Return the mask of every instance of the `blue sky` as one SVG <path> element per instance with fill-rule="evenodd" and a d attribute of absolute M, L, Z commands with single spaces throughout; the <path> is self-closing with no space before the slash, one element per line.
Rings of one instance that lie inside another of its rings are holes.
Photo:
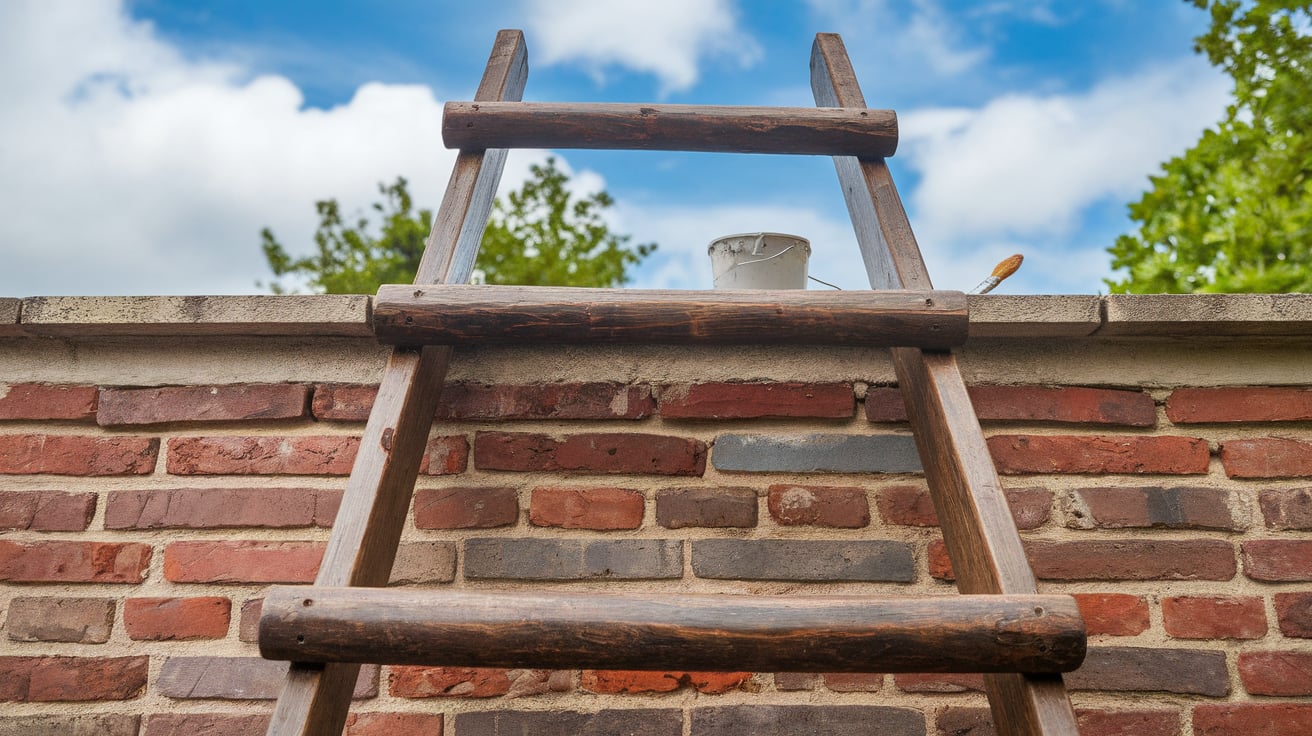
<path fill-rule="evenodd" d="M 1012 293 L 1097 293 L 1109 271 L 1105 248 L 1130 225 L 1125 213 L 1163 159 L 1182 152 L 1223 113 L 1227 81 L 1193 52 L 1191 39 L 1205 28 L 1205 15 L 1182 0 L 798 0 L 794 2 L 731 0 L 508 0 L 500 3 L 400 0 L 366 2 L 235 0 L 204 4 L 181 0 L 7 0 L 0 13 L 0 194 L 8 206 L 0 224 L 0 295 L 257 293 L 269 275 L 259 250 L 259 229 L 269 225 L 293 252 L 311 249 L 315 200 L 335 196 L 350 211 L 372 203 L 378 182 L 406 176 L 421 206 L 437 207 L 454 155 L 440 144 L 441 104 L 471 97 L 497 28 L 524 28 L 529 50 L 528 100 L 811 106 L 808 59 L 815 32 L 842 33 L 870 105 L 898 110 L 902 144 L 890 164 L 938 288 L 970 289 L 1006 254 L 1022 252 L 1026 266 L 999 290 Z M 612 226 L 661 249 L 632 275 L 637 287 L 706 288 L 711 283 L 705 245 L 719 235 L 762 229 L 794 233 L 812 240 L 811 274 L 847 288 L 864 288 L 866 280 L 830 160 L 814 157 L 555 151 L 580 191 L 604 187 L 616 198 Z M 512 154 L 502 185 L 514 188 L 549 151 Z"/>

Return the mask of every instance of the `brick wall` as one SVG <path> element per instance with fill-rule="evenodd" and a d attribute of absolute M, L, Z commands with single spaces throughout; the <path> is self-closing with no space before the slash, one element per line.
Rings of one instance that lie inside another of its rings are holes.
<path fill-rule="evenodd" d="M 309 582 L 316 571 L 373 395 L 378 366 L 367 338 L 351 343 L 355 361 L 374 367 L 345 382 L 334 367 L 281 370 L 279 357 L 316 349 L 315 339 L 247 341 L 242 356 L 268 351 L 259 365 L 233 359 L 233 381 L 179 385 L 154 366 L 195 350 L 201 338 L 144 343 L 0 339 L 11 375 L 0 377 L 0 734 L 230 734 L 262 732 L 285 665 L 259 659 L 254 642 L 262 592 L 267 584 Z M 642 350 L 461 352 L 434 424 L 392 584 L 493 590 L 524 587 L 786 594 L 953 594 L 951 572 L 884 354 L 837 351 L 775 366 L 757 352 Z M 1086 616 L 1091 648 L 1084 667 L 1067 677 L 1084 735 L 1242 736 L 1312 734 L 1312 363 L 1312 343 L 1300 340 L 1126 340 L 1074 338 L 972 342 L 961 359 L 1042 591 L 1074 594 Z M 369 666 L 357 684 L 349 734 L 789 734 L 991 734 L 978 675 L 938 675 L 559 671 Z M 724 381 L 726 359 L 749 381 Z"/>

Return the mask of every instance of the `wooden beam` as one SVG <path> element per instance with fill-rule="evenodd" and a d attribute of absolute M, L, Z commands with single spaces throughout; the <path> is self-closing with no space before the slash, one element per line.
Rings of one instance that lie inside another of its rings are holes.
<path fill-rule="evenodd" d="M 447 148 L 524 148 L 660 150 L 754 153 L 871 156 L 892 156 L 898 143 L 897 116 L 892 110 L 638 104 L 475 102 L 448 102 L 444 109 L 443 136 Z"/>
<path fill-rule="evenodd" d="M 451 353 L 450 347 L 428 347 L 418 350 L 397 348 L 388 360 L 316 581 L 315 585 L 383 586 L 387 582 Z M 473 265 L 486 216 L 499 179 L 505 153 L 459 155 L 416 278 L 417 283 L 466 283 Z M 342 733 L 359 664 L 292 663 L 268 729 L 270 736 L 336 736 Z M 478 94 L 518 99 L 522 93 L 527 72 L 526 51 L 520 31 L 499 32 Z"/>
<path fill-rule="evenodd" d="M 475 667 L 575 669 L 579 668 L 713 671 L 731 667 L 750 671 L 841 672 L 1062 672 L 1077 668 L 1085 654 L 1085 631 L 1074 599 L 1068 596 L 836 597 L 617 594 L 433 591 L 395 589 L 274 587 L 266 593 L 260 621 L 259 645 L 265 658 Z"/>
<path fill-rule="evenodd" d="M 915 348 L 894 348 L 892 356 L 959 589 L 964 593 L 1027 594 L 1036 592 L 1035 582 L 954 356 L 944 353 L 927 353 Z M 835 163 L 873 288 L 928 289 L 932 286 L 912 230 L 884 160 L 837 157 Z M 1059 675 L 992 674 L 985 677 L 995 727 L 1002 736 L 1077 734 L 1074 712 Z M 812 88 L 818 106 L 865 107 L 865 101 L 840 36 L 818 33 L 812 53 Z"/>
<path fill-rule="evenodd" d="M 373 310 L 374 332 L 382 342 L 401 345 L 491 343 L 660 343 L 906 345 L 941 348 L 964 344 L 970 326 L 965 295 L 960 292 L 758 290 L 697 291 L 454 285 L 435 287 L 387 285 L 380 288 Z"/>

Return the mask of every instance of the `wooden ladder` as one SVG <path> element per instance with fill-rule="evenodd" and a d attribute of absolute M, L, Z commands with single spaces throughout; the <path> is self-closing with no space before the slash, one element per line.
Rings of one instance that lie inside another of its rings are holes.
<path fill-rule="evenodd" d="M 867 109 L 840 36 L 818 33 L 810 62 L 816 109 L 519 103 L 528 70 L 522 33 L 501 31 L 473 102 L 448 104 L 443 125 L 444 141 L 460 151 L 413 286 L 384 286 L 374 302 L 375 332 L 393 346 L 316 582 L 310 587 L 277 586 L 268 591 L 260 623 L 261 654 L 292 662 L 268 734 L 340 734 L 361 663 L 544 668 L 849 672 L 982 672 L 999 734 L 1077 734 L 1075 718 L 1059 673 L 1078 668 L 1085 651 L 1085 627 L 1071 596 L 1040 595 L 951 348 L 964 342 L 969 321 L 962 293 L 934 291 L 884 158 L 897 144 L 894 113 Z M 474 341 L 781 343 L 889 345 L 960 593 L 950 597 L 819 597 L 712 595 L 697 596 L 385 590 L 453 346 Z M 509 147 L 699 150 L 833 155 L 873 291 L 655 291 L 466 286 Z"/>

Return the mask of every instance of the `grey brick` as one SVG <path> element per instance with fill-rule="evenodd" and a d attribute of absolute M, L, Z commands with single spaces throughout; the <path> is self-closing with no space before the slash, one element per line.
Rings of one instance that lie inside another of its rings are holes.
<path fill-rule="evenodd" d="M 464 573 L 466 578 L 476 579 L 496 578 L 546 580 L 595 579 L 669 579 L 682 577 L 682 542 L 677 540 L 637 539 L 611 540 L 474 538 L 464 541 Z"/>
<path fill-rule="evenodd" d="M 225 657 L 192 656 L 188 657 L 168 657 L 162 666 L 154 691 L 169 698 L 193 698 L 239 700 L 277 698 L 284 681 L 288 663 L 253 657 Z M 357 698 L 371 698 L 377 696 L 379 667 L 375 665 L 363 665 L 352 697 Z"/>
<path fill-rule="evenodd" d="M 137 736 L 139 725 L 139 716 L 129 715 L 99 714 L 95 715 L 57 716 L 46 715 L 5 718 L 0 718 L 0 736 Z"/>
<path fill-rule="evenodd" d="M 711 457 L 712 465 L 722 471 L 763 472 L 901 473 L 918 473 L 923 470 L 913 439 L 910 435 L 860 435 L 818 433 L 790 436 L 747 434 L 724 434 L 717 437 Z"/>
<path fill-rule="evenodd" d="M 603 710 L 591 713 L 568 711 L 504 711 L 459 713 L 454 716 L 455 732 L 463 736 L 535 736 L 539 734 L 569 734 L 573 736 L 681 736 L 683 717 L 681 711 L 673 709 L 635 709 L 631 710 Z"/>
<path fill-rule="evenodd" d="M 911 544 L 884 540 L 845 541 L 704 539 L 692 541 L 692 566 L 695 574 L 702 578 L 753 580 L 848 581 L 875 581 L 912 582 L 916 574 Z"/>
<path fill-rule="evenodd" d="M 1219 651 L 1122 647 L 1091 647 L 1079 669 L 1065 676 L 1067 686 L 1073 690 L 1129 691 L 1164 692 L 1222 697 L 1230 693 L 1230 679 L 1226 664 L 1226 653 Z"/>
<path fill-rule="evenodd" d="M 10 603 L 7 619 L 8 636 L 11 640 L 26 642 L 75 642 L 89 644 L 100 644 L 108 641 L 114 621 L 115 600 L 108 598 L 15 597 Z"/>
<path fill-rule="evenodd" d="M 742 734 L 757 736 L 794 736 L 801 733 L 816 736 L 924 736 L 926 732 L 925 716 L 919 711 L 906 708 L 872 706 L 789 706 L 753 704 L 692 709 L 691 718 L 691 736 L 738 736 Z"/>
<path fill-rule="evenodd" d="M 723 528 L 736 527 L 745 528 L 756 527 L 758 520 L 758 503 L 756 491 L 748 488 L 688 488 L 684 489 L 666 489 L 659 491 L 656 497 L 656 518 L 661 526 L 672 529 L 688 527 L 704 527 Z"/>

